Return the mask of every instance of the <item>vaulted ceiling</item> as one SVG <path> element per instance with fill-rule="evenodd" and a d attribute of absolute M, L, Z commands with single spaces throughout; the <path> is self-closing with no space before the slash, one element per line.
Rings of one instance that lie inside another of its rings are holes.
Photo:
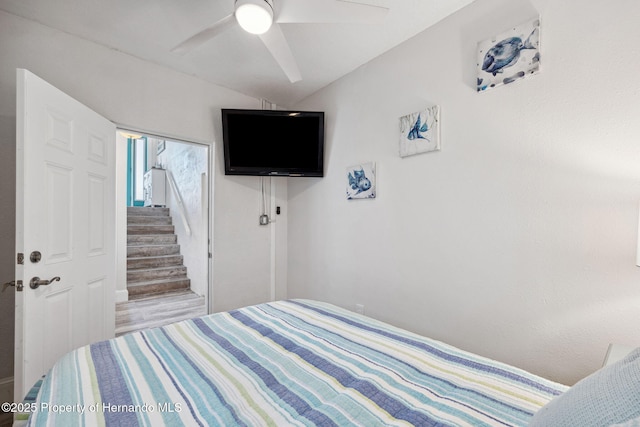
<path fill-rule="evenodd" d="M 0 9 L 137 57 L 201 78 L 212 83 L 287 107 L 292 105 L 434 24 L 474 0 L 352 0 L 348 2 L 337 0 L 273 0 L 274 18 L 283 17 L 278 25 L 291 50 L 302 79 L 292 84 L 259 36 L 249 34 L 236 25 L 230 25 L 214 37 L 185 53 L 171 52 L 174 47 L 234 12 L 234 0 L 0 0 Z M 293 15 L 306 11 L 309 16 L 334 23 L 289 23 L 292 19 L 284 17 L 286 11 L 293 9 Z M 374 19 L 366 17 L 373 11 Z M 359 5 L 353 3 L 363 3 L 375 6 Z"/>

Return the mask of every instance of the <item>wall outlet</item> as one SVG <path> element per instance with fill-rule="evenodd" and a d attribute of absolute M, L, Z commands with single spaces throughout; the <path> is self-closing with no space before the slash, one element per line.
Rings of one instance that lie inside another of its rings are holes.
<path fill-rule="evenodd" d="M 269 219 L 268 215 L 264 214 L 259 217 L 259 224 L 262 225 L 268 225 L 269 223 Z"/>
<path fill-rule="evenodd" d="M 355 307 L 355 312 L 364 315 L 364 309 L 365 309 L 363 304 L 356 304 Z"/>

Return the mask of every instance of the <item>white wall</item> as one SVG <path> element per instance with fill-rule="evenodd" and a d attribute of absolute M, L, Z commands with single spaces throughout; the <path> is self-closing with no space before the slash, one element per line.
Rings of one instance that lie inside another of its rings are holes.
<path fill-rule="evenodd" d="M 166 195 L 167 205 L 170 209 L 175 231 L 178 237 L 178 241 L 191 284 L 191 290 L 200 295 L 208 295 L 208 237 L 208 199 L 203 197 L 203 182 L 202 175 L 205 174 L 205 188 L 208 180 L 208 155 L 206 146 L 167 141 L 165 150 L 158 155 L 158 160 L 163 168 L 167 170 L 167 182 Z M 173 177 L 182 202 L 182 208 L 168 181 L 170 173 Z M 185 211 L 186 225 L 181 212 Z"/>
<path fill-rule="evenodd" d="M 13 277 L 14 250 L 15 170 L 15 124 L 16 68 L 26 68 L 116 123 L 125 127 L 196 142 L 215 143 L 214 234 L 214 282 L 213 309 L 217 311 L 265 301 L 270 297 L 271 264 L 271 235 L 269 227 L 259 228 L 258 219 L 260 202 L 259 179 L 252 177 L 229 178 L 223 175 L 220 108 L 261 108 L 259 100 L 147 62 L 0 11 L 0 135 L 4 155 L 0 159 L 0 194 L 2 198 L 0 229 L 0 253 L 9 255 L 0 257 L 0 280 L 7 281 Z M 7 309 L 0 310 L 0 337 L 12 337 L 13 315 L 10 301 Z M 12 346 L 3 344 L 0 348 L 0 378 L 12 372 Z M 8 290 L 2 297 L 1 303 L 4 308 L 6 295 L 11 295 Z"/>
<path fill-rule="evenodd" d="M 640 270 L 635 264 L 640 176 L 640 80 L 634 71 L 640 67 L 640 26 L 640 3 L 630 0 L 608 3 L 598 1 L 480 0 L 295 106 L 327 111 L 326 177 L 321 180 L 289 180 L 289 296 L 322 299 L 353 309 L 356 303 L 363 303 L 367 314 L 484 355 L 516 365 L 561 382 L 572 383 L 601 366 L 609 341 L 640 345 Z M 477 42 L 536 16 L 541 15 L 542 74 L 479 94 L 475 92 L 475 54 Z M 441 105 L 442 151 L 403 158 L 398 157 L 398 118 L 433 104 Z M 376 160 L 378 168 L 378 197 L 374 200 L 346 201 L 346 166 Z"/>

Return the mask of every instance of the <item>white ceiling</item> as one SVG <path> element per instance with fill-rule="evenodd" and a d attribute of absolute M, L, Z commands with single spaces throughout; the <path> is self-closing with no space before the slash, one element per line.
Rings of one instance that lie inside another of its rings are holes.
<path fill-rule="evenodd" d="M 215 84 L 286 107 L 294 104 L 420 32 L 474 0 L 352 0 L 388 7 L 388 12 L 381 22 L 366 24 L 280 24 L 301 72 L 303 81 L 291 83 L 258 37 L 245 32 L 238 26 L 234 26 L 203 45 L 184 55 L 173 54 L 170 50 L 191 36 L 233 12 L 235 0 L 0 0 L 0 9 L 146 60 L 198 77 Z M 279 2 L 288 2 L 301 0 L 273 0 L 277 15 Z M 333 2 L 338 0 L 316 0 L 320 2 Z"/>

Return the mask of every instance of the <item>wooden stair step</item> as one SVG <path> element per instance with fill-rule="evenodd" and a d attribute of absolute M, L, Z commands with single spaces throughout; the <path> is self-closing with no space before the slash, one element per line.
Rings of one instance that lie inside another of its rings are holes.
<path fill-rule="evenodd" d="M 187 277 L 187 268 L 181 264 L 177 266 L 161 267 L 157 268 L 141 269 L 127 271 L 127 284 L 164 278 Z"/>
<path fill-rule="evenodd" d="M 128 246 L 156 245 L 171 244 L 177 244 L 177 235 L 173 234 L 151 234 L 147 235 L 141 234 L 136 234 L 132 235 L 127 235 L 127 242 Z"/>
<path fill-rule="evenodd" d="M 127 215 L 136 216 L 169 216 L 170 212 L 169 208 L 153 207 L 127 207 Z"/>
<path fill-rule="evenodd" d="M 135 297 L 141 295 L 146 295 L 166 292 L 183 289 L 190 289 L 190 279 L 186 278 L 173 278 L 169 279 L 151 280 L 127 285 L 127 289 L 130 297 Z"/>
<path fill-rule="evenodd" d="M 145 257 L 152 256 L 175 255 L 180 254 L 180 245 L 176 244 L 169 245 L 156 245 L 134 246 L 127 246 L 127 257 Z"/>
<path fill-rule="evenodd" d="M 143 225 L 138 224 L 134 225 L 127 225 L 127 235 L 142 234 L 174 234 L 175 229 L 173 225 Z"/>
<path fill-rule="evenodd" d="M 127 270 L 130 271 L 144 269 L 174 266 L 183 266 L 183 255 L 164 255 L 162 256 L 133 257 L 127 258 Z"/>
<path fill-rule="evenodd" d="M 156 216 L 141 215 L 137 216 L 127 216 L 127 225 L 172 225 L 172 218 L 169 216 Z"/>

